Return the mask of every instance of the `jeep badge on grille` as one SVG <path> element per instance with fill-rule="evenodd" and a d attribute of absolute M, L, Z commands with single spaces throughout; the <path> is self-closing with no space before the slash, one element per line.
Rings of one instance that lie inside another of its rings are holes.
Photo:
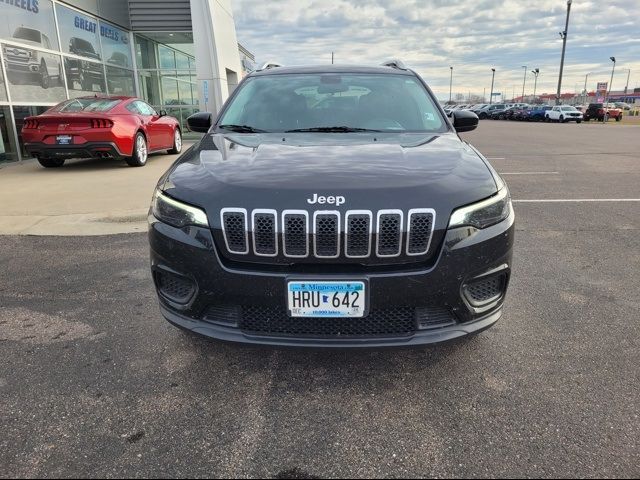
<path fill-rule="evenodd" d="M 316 193 L 314 193 L 312 198 L 306 200 L 310 204 L 334 204 L 338 207 L 346 202 L 345 196 L 320 196 Z"/>

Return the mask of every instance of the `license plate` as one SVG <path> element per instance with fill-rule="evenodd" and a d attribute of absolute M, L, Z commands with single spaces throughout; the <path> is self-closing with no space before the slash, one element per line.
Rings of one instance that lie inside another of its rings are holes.
<path fill-rule="evenodd" d="M 287 286 L 289 315 L 293 317 L 333 317 L 360 318 L 365 316 L 367 311 L 366 305 L 367 299 L 365 282 L 359 281 L 326 281 L 322 282 L 306 281 L 290 281 Z"/>
<path fill-rule="evenodd" d="M 57 135 L 56 140 L 57 144 L 62 145 L 68 145 L 72 143 L 72 138 L 74 137 L 67 135 Z"/>

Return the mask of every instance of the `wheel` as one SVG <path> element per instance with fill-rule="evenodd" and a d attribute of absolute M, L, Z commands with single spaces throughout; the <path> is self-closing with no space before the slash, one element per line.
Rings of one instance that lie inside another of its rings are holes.
<path fill-rule="evenodd" d="M 144 135 L 139 131 L 134 138 L 134 143 L 133 156 L 126 158 L 126 162 L 133 167 L 140 167 L 145 165 L 147 161 L 148 157 L 148 148 L 146 139 Z"/>
<path fill-rule="evenodd" d="M 181 133 L 179 128 L 176 128 L 174 132 L 174 139 L 173 148 L 168 151 L 169 154 L 178 154 L 181 152 L 182 148 L 182 140 Z"/>
<path fill-rule="evenodd" d="M 65 159 L 51 158 L 38 158 L 38 161 L 43 167 L 48 168 L 58 168 L 63 166 L 65 162 Z"/>
<path fill-rule="evenodd" d="M 546 115 L 544 119 L 545 122 L 549 122 L 550 120 L 548 115 Z"/>
<path fill-rule="evenodd" d="M 620 114 L 620 115 L 616 117 L 616 121 L 619 122 L 622 120 L 622 114 Z"/>
<path fill-rule="evenodd" d="M 48 89 L 50 85 L 50 78 L 46 64 L 44 60 L 43 59 L 40 65 L 41 79 L 40 78 L 41 86 L 44 89 Z"/>
<path fill-rule="evenodd" d="M 479 118 L 482 119 L 487 119 L 488 117 L 488 115 L 487 114 L 483 112 L 484 113 L 481 113 Z"/>
<path fill-rule="evenodd" d="M 579 124 L 583 121 L 581 120 L 576 120 L 576 123 Z"/>
<path fill-rule="evenodd" d="M 562 114 L 559 118 L 559 122 L 561 123 L 565 123 L 564 117 Z"/>

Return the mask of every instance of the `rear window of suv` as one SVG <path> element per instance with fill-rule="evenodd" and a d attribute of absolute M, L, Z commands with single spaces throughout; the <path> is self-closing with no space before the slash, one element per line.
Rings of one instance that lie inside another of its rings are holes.
<path fill-rule="evenodd" d="M 390 132 L 441 132 L 447 128 L 434 100 L 416 77 L 398 74 L 327 73 L 323 74 L 276 74 L 252 77 L 246 80 L 228 106 L 220 121 L 219 125 L 245 125 L 267 132 L 283 132 L 291 130 L 342 127 Z"/>

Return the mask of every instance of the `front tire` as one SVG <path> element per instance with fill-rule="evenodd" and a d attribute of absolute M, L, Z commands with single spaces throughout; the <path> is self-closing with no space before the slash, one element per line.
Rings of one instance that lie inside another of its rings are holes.
<path fill-rule="evenodd" d="M 173 148 L 168 151 L 169 154 L 177 154 L 181 153 L 182 149 L 182 138 L 181 133 L 179 128 L 176 128 L 174 132 L 174 139 Z"/>
<path fill-rule="evenodd" d="M 148 157 L 148 147 L 146 139 L 144 135 L 139 131 L 134 138 L 133 156 L 126 158 L 126 161 L 129 166 L 136 167 L 141 167 L 146 165 Z"/>
<path fill-rule="evenodd" d="M 564 115 L 563 117 L 562 114 L 559 118 L 559 122 L 561 123 L 565 123 Z"/>
<path fill-rule="evenodd" d="M 48 168 L 59 168 L 63 166 L 65 162 L 65 159 L 53 158 L 37 158 L 38 161 L 43 167 Z"/>
<path fill-rule="evenodd" d="M 616 122 L 620 122 L 622 119 L 622 114 L 620 114 L 620 115 L 616 117 Z"/>

